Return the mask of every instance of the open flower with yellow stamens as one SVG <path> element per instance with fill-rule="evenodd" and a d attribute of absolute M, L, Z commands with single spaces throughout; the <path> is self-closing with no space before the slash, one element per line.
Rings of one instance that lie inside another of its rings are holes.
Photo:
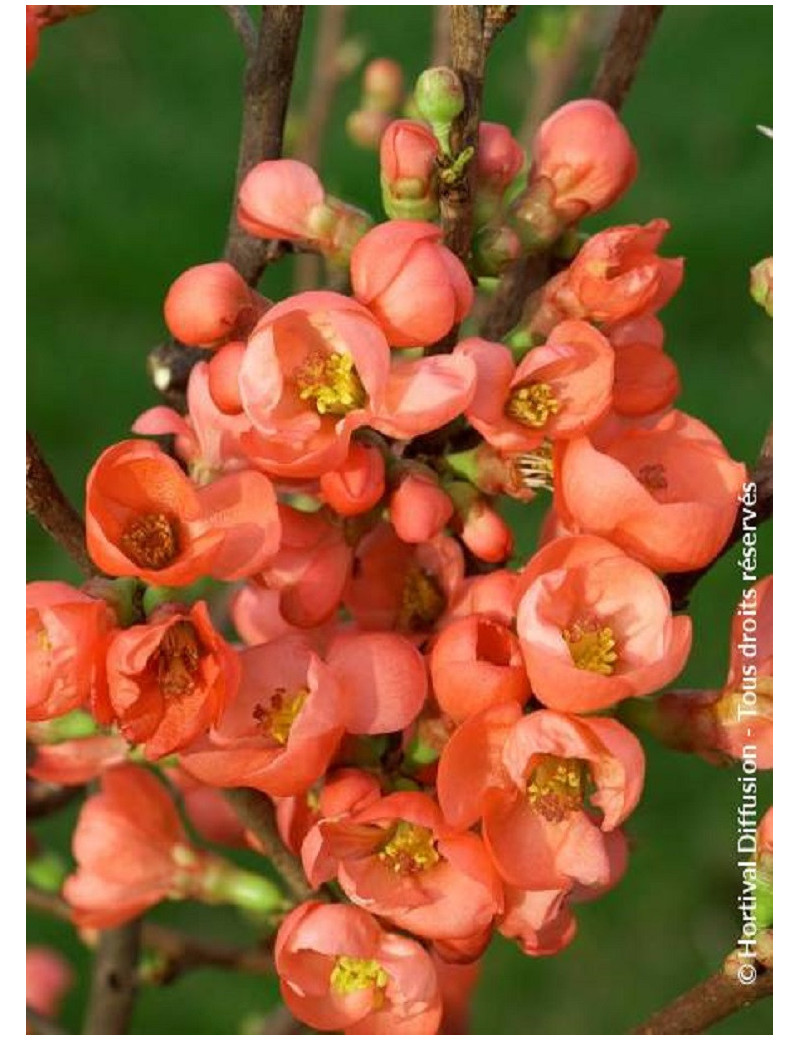
<path fill-rule="evenodd" d="M 466 413 L 470 422 L 492 446 L 501 451 L 517 453 L 535 450 L 547 439 L 574 437 L 597 424 L 611 407 L 614 372 L 614 352 L 605 337 L 585 321 L 566 321 L 555 327 L 546 344 L 529 351 L 517 367 L 510 349 L 504 345 L 477 338 L 463 340 L 456 349 L 456 355 L 470 358 L 475 364 L 478 374 L 475 393 Z"/>
<path fill-rule="evenodd" d="M 661 580 L 651 571 L 609 542 L 589 535 L 559 537 L 539 551 L 526 566 L 520 579 L 516 629 L 535 696 L 548 707 L 571 712 L 596 711 L 628 698 L 652 693 L 671 682 L 684 666 L 691 646 L 692 625 L 689 617 L 672 617 L 669 593 Z"/>
<path fill-rule="evenodd" d="M 642 791 L 645 763 L 644 752 L 635 736 L 615 719 L 575 716 L 543 709 L 524 716 L 518 704 L 508 703 L 491 708 L 467 720 L 451 737 L 441 756 L 437 782 L 438 797 L 445 817 L 454 827 L 465 828 L 482 819 L 484 841 L 505 884 L 528 891 L 572 890 L 576 885 L 592 888 L 609 884 L 614 872 L 610 847 L 605 836 L 620 826 L 636 806 Z"/>
<path fill-rule="evenodd" d="M 386 932 L 370 914 L 359 907 L 308 902 L 296 908 L 283 921 L 275 943 L 275 963 L 283 997 L 292 1014 L 315 1029 L 348 1034 L 389 1034 L 436 1035 L 443 1011 L 436 971 L 429 955 L 421 945 L 408 938 Z"/>

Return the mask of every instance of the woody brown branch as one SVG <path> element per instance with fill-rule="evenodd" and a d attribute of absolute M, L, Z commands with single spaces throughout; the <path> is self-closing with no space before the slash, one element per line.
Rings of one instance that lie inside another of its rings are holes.
<path fill-rule="evenodd" d="M 43 457 L 32 435 L 26 431 L 26 508 L 37 520 L 42 527 L 72 558 L 87 575 L 94 576 L 101 574 L 90 558 L 86 547 L 84 523 L 81 517 L 63 493 L 52 471 Z"/>
<path fill-rule="evenodd" d="M 83 1032 L 90 1035 L 121 1035 L 127 1033 L 132 1014 L 138 986 L 137 970 L 140 947 L 141 922 L 137 919 L 101 932 L 94 955 L 91 974 L 90 992 Z"/>
<path fill-rule="evenodd" d="M 771 971 L 766 971 L 756 977 L 754 982 L 748 985 L 739 982 L 737 978 L 718 972 L 680 996 L 667 1006 L 654 1014 L 645 1022 L 629 1032 L 633 1034 L 657 1035 L 680 1034 L 701 1034 L 717 1022 L 773 993 L 773 977 Z"/>

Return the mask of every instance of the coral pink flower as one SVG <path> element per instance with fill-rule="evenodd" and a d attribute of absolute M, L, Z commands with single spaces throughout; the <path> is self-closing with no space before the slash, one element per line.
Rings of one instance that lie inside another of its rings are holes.
<path fill-rule="evenodd" d="M 241 412 L 230 414 L 221 410 L 211 391 L 211 377 L 214 360 L 230 347 L 237 348 L 243 344 L 231 343 L 223 347 L 210 365 L 204 362 L 196 363 L 190 375 L 187 390 L 188 417 L 183 417 L 167 406 L 156 406 L 141 414 L 132 427 L 134 433 L 145 435 L 174 435 L 176 454 L 187 464 L 193 482 L 204 485 L 226 471 L 247 468 L 248 463 L 239 445 L 240 436 L 252 427 L 249 421 Z"/>
<path fill-rule="evenodd" d="M 667 220 L 656 219 L 643 226 L 629 225 L 606 229 L 588 240 L 560 279 L 557 289 L 551 292 L 555 303 L 565 315 L 601 324 L 612 323 L 656 312 L 668 302 L 679 288 L 683 277 L 683 259 L 663 259 L 655 252 L 669 228 Z"/>
<path fill-rule="evenodd" d="M 329 773 L 319 794 L 312 791 L 287 798 L 276 799 L 276 819 L 281 836 L 285 844 L 299 857 L 304 842 L 314 825 L 324 818 L 337 816 L 357 810 L 380 797 L 380 784 L 375 776 L 353 768 L 345 768 Z M 320 835 L 316 830 L 316 841 Z M 309 847 L 315 838 L 309 840 Z"/>
<path fill-rule="evenodd" d="M 235 340 L 227 343 L 214 353 L 208 368 L 208 388 L 211 398 L 219 410 L 227 415 L 236 415 L 242 412 L 242 402 L 239 387 L 239 374 L 246 347 L 243 341 Z"/>
<path fill-rule="evenodd" d="M 428 796 L 419 792 L 399 792 L 391 794 L 344 818 L 322 820 L 318 825 L 322 843 L 312 842 L 313 858 L 304 844 L 304 864 L 310 880 L 314 886 L 336 877 L 350 900 L 412 934 L 436 940 L 468 940 L 487 931 L 502 908 L 502 887 L 478 835 L 460 832 L 446 824 L 436 803 Z"/>
<path fill-rule="evenodd" d="M 436 636 L 429 659 L 433 691 L 437 701 L 444 712 L 458 722 L 495 704 L 508 701 L 524 704 L 532 694 L 518 641 L 509 628 L 488 616 L 473 614 L 448 623 Z"/>
<path fill-rule="evenodd" d="M 502 124 L 487 122 L 481 122 L 479 126 L 477 160 L 477 172 L 478 192 L 484 191 L 494 195 L 501 195 L 520 171 L 525 161 L 525 152 L 515 140 L 508 127 Z"/>
<path fill-rule="evenodd" d="M 411 120 L 395 120 L 386 127 L 380 142 L 380 178 L 385 210 L 392 217 L 421 220 L 434 217 L 438 212 L 437 179 L 437 160 L 438 146 L 432 131 L 426 124 Z"/>
<path fill-rule="evenodd" d="M 344 591 L 343 602 L 362 628 L 394 630 L 409 633 L 423 633 L 431 631 L 444 613 L 463 580 L 464 572 L 463 554 L 454 539 L 441 534 L 429 542 L 414 546 L 399 540 L 391 524 L 378 525 L 360 541 L 355 552 L 352 576 Z"/>
<path fill-rule="evenodd" d="M 373 508 L 382 499 L 385 489 L 385 466 L 383 456 L 379 448 L 373 445 L 352 441 L 343 462 L 335 469 L 323 473 L 320 478 L 320 498 L 340 516 L 348 517 L 362 514 Z"/>
<path fill-rule="evenodd" d="M 233 808 L 218 789 L 202 784 L 180 767 L 167 770 L 171 782 L 179 791 L 187 818 L 196 832 L 206 841 L 231 847 L 249 847 L 252 843 L 248 838 L 248 833 Z"/>
<path fill-rule="evenodd" d="M 744 465 L 731 459 L 718 437 L 700 421 L 674 410 L 651 426 L 629 429 L 606 441 L 600 451 L 588 437 L 577 438 L 556 449 L 555 503 L 560 519 L 573 529 L 604 536 L 655 570 L 682 571 L 703 567 L 722 549 L 735 521 L 746 470 Z"/>
<path fill-rule="evenodd" d="M 419 347 L 434 343 L 465 317 L 473 303 L 473 290 L 467 272 L 456 256 L 441 243 L 442 230 L 425 222 L 393 220 L 373 228 L 354 248 L 351 263 L 351 272 L 354 294 L 359 301 L 367 306 L 383 327 L 390 344 L 395 347 Z"/>
<path fill-rule="evenodd" d="M 34 761 L 27 768 L 28 775 L 43 782 L 68 786 L 85 784 L 99 777 L 107 768 L 126 762 L 130 749 L 128 743 L 123 737 L 115 735 L 94 735 L 82 738 L 62 741 L 54 744 L 37 744 Z"/>
<path fill-rule="evenodd" d="M 109 636 L 115 625 L 114 615 L 104 600 L 92 598 L 63 582 L 30 582 L 26 588 L 26 718 L 31 721 L 46 720 L 65 713 L 103 696 L 105 691 L 105 652 Z"/>
<path fill-rule="evenodd" d="M 570 222 L 606 209 L 624 193 L 633 181 L 637 172 L 637 155 L 626 130 L 611 107 L 602 101 L 591 99 L 579 99 L 563 105 L 549 116 L 538 129 L 533 148 L 533 163 L 530 175 L 531 183 L 540 178 L 546 178 L 555 189 L 554 208 L 560 216 Z"/>
<path fill-rule="evenodd" d="M 239 679 L 238 656 L 213 627 L 206 604 L 199 600 L 189 610 L 175 606 L 162 607 L 153 614 L 146 625 L 135 625 L 117 633 L 110 643 L 107 660 L 109 702 L 112 715 L 130 743 L 143 744 L 147 758 L 156 759 L 182 748 L 219 721 L 227 705 L 236 695 Z"/>
<path fill-rule="evenodd" d="M 74 972 L 63 956 L 54 950 L 43 946 L 31 946 L 26 949 L 26 1005 L 43 1016 L 50 1018 L 57 1015 L 64 996 L 74 982 Z M 38 1032 L 38 1030 L 29 1030 L 29 1032 Z"/>
<path fill-rule="evenodd" d="M 517 703 L 498 705 L 464 722 L 451 738 L 440 759 L 437 788 L 445 818 L 458 828 L 468 827 L 482 817 L 484 839 L 497 869 L 507 884 L 524 890 L 544 891 L 609 884 L 613 873 L 611 851 L 603 835 L 616 829 L 634 809 L 642 792 L 645 755 L 635 736 L 614 719 L 572 716 L 544 709 L 523 716 Z"/>
<path fill-rule="evenodd" d="M 453 502 L 445 491 L 441 489 L 434 475 L 421 469 L 412 469 L 405 474 L 391 496 L 389 506 L 389 517 L 397 535 L 405 542 L 416 544 L 429 541 L 441 532 L 453 514 Z"/>
<path fill-rule="evenodd" d="M 124 441 L 107 449 L 96 462 L 88 477 L 86 510 L 87 544 L 93 560 L 104 572 L 118 576 L 135 576 L 158 585 L 187 585 L 206 575 L 230 582 L 257 572 L 277 550 L 280 534 L 276 498 L 270 481 L 262 474 L 250 471 L 228 474 L 203 487 L 196 488 L 177 463 L 154 444 L 140 441 Z"/>
<path fill-rule="evenodd" d="M 470 1003 L 473 991 L 478 983 L 481 967 L 481 962 L 477 960 L 470 963 L 461 964 L 448 962 L 434 951 L 432 957 L 436 971 L 443 1002 L 443 1017 L 439 1031 L 439 1035 L 469 1035 Z"/>
<path fill-rule="evenodd" d="M 164 305 L 165 322 L 172 335 L 182 343 L 209 348 L 247 335 L 259 317 L 269 305 L 266 300 L 250 288 L 238 272 L 228 262 L 214 262 L 190 268 L 179 276 L 169 289 Z"/>
<path fill-rule="evenodd" d="M 39 51 L 39 21 L 37 16 L 30 6 L 26 6 L 26 68 L 29 70 L 35 62 Z"/>
<path fill-rule="evenodd" d="M 180 889 L 182 871 L 190 870 L 189 863 L 193 855 L 176 809 L 168 792 L 152 774 L 137 766 L 121 765 L 107 771 L 101 778 L 101 791 L 84 802 L 73 837 L 73 851 L 79 870 L 65 881 L 63 893 L 72 910 L 72 921 L 79 927 L 108 928 L 131 919 Z"/>
<path fill-rule="evenodd" d="M 462 618 L 474 614 L 484 615 L 510 628 L 514 621 L 518 596 L 519 574 L 508 570 L 497 570 L 488 574 L 470 577 L 464 580 L 454 598 L 444 622 L 454 618 Z"/>
<path fill-rule="evenodd" d="M 391 364 L 389 348 L 382 330 L 368 310 L 355 300 L 329 291 L 300 293 L 273 307 L 256 329 L 249 342 L 240 373 L 240 388 L 244 408 L 256 430 L 242 436 L 242 446 L 258 466 L 276 475 L 295 478 L 318 477 L 345 461 L 352 432 L 360 426 L 370 426 L 389 436 L 406 439 L 441 426 L 462 412 L 474 390 L 475 368 L 467 358 L 433 357 Z"/>
<path fill-rule="evenodd" d="M 431 1035 L 437 1032 L 443 1010 L 436 972 L 430 957 L 421 945 L 405 937 L 385 932 L 371 915 L 358 907 L 307 902 L 293 910 L 280 926 L 275 945 L 275 961 L 283 998 L 292 1014 L 315 1029 L 348 1034 L 392 1034 Z"/>
<path fill-rule="evenodd" d="M 362 79 L 362 91 L 370 106 L 380 111 L 389 112 L 401 105 L 403 101 L 404 91 L 404 76 L 402 67 L 398 62 L 386 57 L 372 59 L 364 69 Z"/>
<path fill-rule="evenodd" d="M 458 533 L 463 543 L 478 559 L 490 563 L 502 563 L 510 557 L 514 550 L 514 539 L 512 530 L 502 517 L 492 508 L 484 497 L 478 494 L 470 497 L 468 502 L 459 504 L 459 524 Z"/>
<path fill-rule="evenodd" d="M 692 621 L 686 616 L 672 617 L 668 589 L 649 569 L 609 542 L 593 536 L 561 537 L 540 550 L 522 571 L 516 629 L 535 696 L 548 707 L 571 712 L 596 711 L 627 698 L 652 693 L 670 682 L 684 667 L 691 644 Z"/>
<path fill-rule="evenodd" d="M 279 551 L 270 562 L 269 567 L 258 576 L 258 583 L 279 592 L 280 615 L 288 624 L 301 628 L 313 628 L 330 618 L 337 608 L 351 568 L 352 551 L 345 540 L 342 528 L 333 521 L 326 510 L 310 513 L 282 504 L 278 506 L 281 523 L 281 543 Z"/>
<path fill-rule="evenodd" d="M 619 415 L 626 417 L 648 416 L 671 407 L 681 388 L 677 365 L 663 350 L 663 327 L 654 316 L 644 316 L 606 329 L 609 340 L 615 351 L 613 398 L 613 409 Z"/>
<path fill-rule="evenodd" d="M 307 164 L 290 159 L 279 159 L 262 162 L 249 171 L 240 187 L 237 220 L 246 231 L 259 237 L 298 241 L 315 238 L 315 219 L 324 209 L 325 191 L 317 175 Z"/>
<path fill-rule="evenodd" d="M 210 733 L 181 754 L 180 764 L 193 776 L 205 783 L 220 787 L 249 786 L 276 797 L 299 794 L 324 773 L 335 752 L 343 732 L 342 711 L 340 688 L 332 673 L 301 637 L 287 636 L 265 645 L 246 649 L 240 653 L 242 676 L 238 694 Z"/>
<path fill-rule="evenodd" d="M 470 422 L 491 445 L 505 452 L 522 452 L 538 448 L 546 438 L 555 439 L 575 436 L 594 426 L 610 408 L 614 371 L 614 352 L 604 336 L 584 321 L 565 321 L 556 326 L 545 344 L 528 352 L 519 366 L 515 366 L 510 348 L 477 337 L 462 341 L 455 351 L 472 359 L 478 372 L 475 393 L 466 413 Z"/>
<path fill-rule="evenodd" d="M 248 582 L 234 592 L 229 609 L 232 622 L 243 642 L 249 645 L 258 645 L 299 630 L 284 619 L 280 611 L 280 603 L 281 593 L 276 589 L 268 589 L 255 582 Z"/>

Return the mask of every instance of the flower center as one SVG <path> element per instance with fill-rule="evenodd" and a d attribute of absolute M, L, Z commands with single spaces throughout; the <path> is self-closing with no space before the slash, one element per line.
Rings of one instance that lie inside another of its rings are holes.
<path fill-rule="evenodd" d="M 531 773 L 527 789 L 529 802 L 535 811 L 550 822 L 560 822 L 570 813 L 580 810 L 583 804 L 588 779 L 586 762 L 576 758 L 562 758 L 550 755 L 538 755 Z"/>
<path fill-rule="evenodd" d="M 595 672 L 605 676 L 612 675 L 618 656 L 616 649 L 616 642 L 613 631 L 609 626 L 601 627 L 595 624 L 586 625 L 577 623 L 569 628 L 563 630 L 562 635 L 568 647 L 574 663 L 578 668 Z"/>
<path fill-rule="evenodd" d="M 549 440 L 545 440 L 535 451 L 522 453 L 514 457 L 515 466 L 523 485 L 532 490 L 546 489 L 552 491 L 554 486 L 553 445 Z"/>
<path fill-rule="evenodd" d="M 668 482 L 664 465 L 660 463 L 642 465 L 639 469 L 637 475 L 639 482 L 652 491 L 663 490 L 668 487 Z"/>
<path fill-rule="evenodd" d="M 177 523 L 165 513 L 150 513 L 136 517 L 129 522 L 121 535 L 120 544 L 125 555 L 137 566 L 153 570 L 159 570 L 169 565 L 179 553 L 179 543 Z"/>
<path fill-rule="evenodd" d="M 195 628 L 190 621 L 179 621 L 166 630 L 156 653 L 157 657 L 156 664 L 159 688 L 166 698 L 179 697 L 192 692 L 194 688 L 196 675 L 200 661 L 200 648 Z"/>
<path fill-rule="evenodd" d="M 411 567 L 406 575 L 402 592 L 401 607 L 398 619 L 398 626 L 405 631 L 428 631 L 444 611 L 446 606 L 446 598 L 435 578 L 418 567 Z"/>
<path fill-rule="evenodd" d="M 540 428 L 545 425 L 549 418 L 560 410 L 561 404 L 554 394 L 550 385 L 546 383 L 534 383 L 514 390 L 508 399 L 505 408 L 505 414 L 510 418 L 524 425 L 536 428 Z"/>
<path fill-rule="evenodd" d="M 389 975 L 379 962 L 373 959 L 359 958 L 345 955 L 341 955 L 336 958 L 330 977 L 330 985 L 336 993 L 343 995 L 371 987 L 375 987 L 374 1002 L 375 1009 L 383 1005 L 384 998 L 384 991 L 389 981 Z"/>
<path fill-rule="evenodd" d="M 283 688 L 277 688 L 270 697 L 267 709 L 261 704 L 256 704 L 252 714 L 264 732 L 278 743 L 285 746 L 288 741 L 291 729 L 309 694 L 308 689 L 302 688 L 290 694 Z"/>
<path fill-rule="evenodd" d="M 300 399 L 304 401 L 312 401 L 319 414 L 344 415 L 355 409 L 363 407 L 367 396 L 351 355 L 337 352 L 326 354 L 320 351 L 311 354 L 295 373 L 295 379 Z"/>
<path fill-rule="evenodd" d="M 428 870 L 438 862 L 440 857 L 434 845 L 433 832 L 425 827 L 402 820 L 397 823 L 391 836 L 379 854 L 379 858 L 395 873 L 405 875 L 420 873 Z"/>

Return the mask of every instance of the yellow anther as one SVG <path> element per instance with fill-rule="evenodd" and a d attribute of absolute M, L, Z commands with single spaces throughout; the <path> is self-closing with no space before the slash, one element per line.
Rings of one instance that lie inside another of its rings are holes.
<path fill-rule="evenodd" d="M 253 711 L 253 716 L 260 725 L 263 731 L 281 745 L 285 745 L 288 741 L 293 724 L 301 711 L 310 692 L 304 687 L 292 694 L 288 694 L 286 690 L 278 688 L 274 691 L 269 700 L 269 705 L 266 709 L 262 704 L 257 704 Z"/>
<path fill-rule="evenodd" d="M 431 628 L 445 610 L 446 598 L 435 578 L 418 567 L 411 567 L 407 573 L 403 588 L 400 612 L 398 618 L 398 628 L 407 631 L 425 631 Z"/>
<path fill-rule="evenodd" d="M 550 822 L 560 822 L 567 815 L 580 809 L 583 804 L 587 781 L 587 766 L 581 759 L 573 758 L 564 759 L 549 755 L 542 755 L 537 757 L 531 773 L 527 789 L 529 801 L 534 810 Z"/>
<path fill-rule="evenodd" d="M 363 407 L 366 401 L 366 392 L 350 355 L 337 352 L 325 353 L 320 351 L 311 355 L 296 372 L 295 380 L 301 400 L 311 400 L 319 414 L 344 415 L 355 409 Z"/>
<path fill-rule="evenodd" d="M 389 981 L 389 976 L 385 969 L 376 960 L 342 955 L 337 957 L 330 976 L 330 985 L 335 992 L 342 995 L 369 988 L 374 987 L 373 1005 L 376 1009 L 383 1005 L 384 991 Z"/>
<path fill-rule="evenodd" d="M 613 675 L 615 663 L 618 659 L 614 635 L 611 627 L 584 626 L 578 624 L 563 630 L 562 635 L 567 644 L 574 663 L 578 668 L 595 672 L 605 676 Z"/>
<path fill-rule="evenodd" d="M 507 401 L 505 408 L 505 414 L 510 418 L 524 425 L 536 428 L 543 427 L 551 416 L 556 414 L 560 410 L 561 404 L 554 394 L 550 385 L 546 383 L 535 383 L 519 388 L 512 392 Z"/>
<path fill-rule="evenodd" d="M 191 693 L 194 689 L 196 676 L 200 662 L 200 648 L 196 630 L 191 622 L 180 620 L 167 629 L 156 652 L 156 668 L 159 688 L 165 697 L 178 697 Z"/>
<path fill-rule="evenodd" d="M 395 873 L 405 875 L 423 872 L 434 866 L 441 859 L 435 847 L 433 833 L 427 828 L 401 820 L 395 827 L 391 837 L 379 854 L 379 858 Z"/>
<path fill-rule="evenodd" d="M 169 565 L 179 553 L 179 541 L 177 527 L 173 520 L 165 513 L 152 513 L 136 517 L 130 521 L 122 533 L 120 540 L 120 546 L 127 557 L 140 567 L 152 570 L 159 570 Z"/>

